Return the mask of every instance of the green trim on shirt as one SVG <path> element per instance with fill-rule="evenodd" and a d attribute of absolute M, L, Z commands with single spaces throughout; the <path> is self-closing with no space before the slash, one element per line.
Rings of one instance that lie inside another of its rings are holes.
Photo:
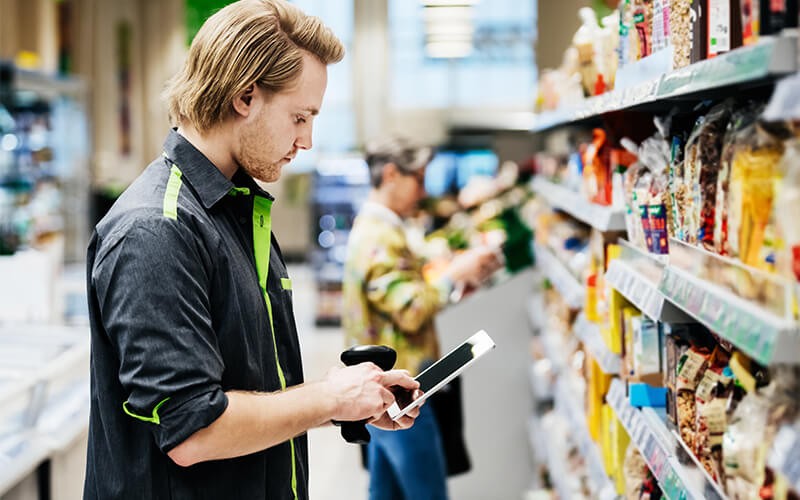
<path fill-rule="evenodd" d="M 259 196 L 255 196 L 253 204 L 253 235 L 255 258 L 259 282 L 267 307 L 272 335 L 276 365 L 282 390 L 286 390 L 286 382 L 284 373 L 281 366 L 278 354 L 276 336 L 273 321 L 273 315 L 267 287 L 267 282 L 269 271 L 271 240 L 271 212 L 272 200 Z M 294 440 L 290 439 L 292 466 L 292 488 L 295 500 L 298 500 L 297 487 L 296 462 Z"/>
<path fill-rule="evenodd" d="M 128 415 L 139 420 L 149 423 L 152 423 L 156 425 L 160 425 L 160 418 L 157 412 L 164 403 L 171 398 L 167 397 L 157 404 L 154 408 L 152 412 L 152 417 L 147 417 L 141 416 L 134 413 L 128 409 L 128 401 L 125 401 L 122 406 L 123 406 L 123 411 Z"/>
<path fill-rule="evenodd" d="M 182 185 L 181 172 L 177 166 L 173 164 L 170 170 L 170 176 L 166 188 L 163 201 L 163 215 L 166 217 L 174 220 L 177 219 L 177 208 L 179 192 Z"/>

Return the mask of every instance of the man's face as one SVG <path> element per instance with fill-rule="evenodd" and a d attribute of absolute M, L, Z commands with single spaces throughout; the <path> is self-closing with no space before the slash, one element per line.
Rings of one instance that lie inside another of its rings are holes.
<path fill-rule="evenodd" d="M 302 71 L 294 85 L 276 94 L 271 94 L 258 86 L 254 89 L 252 111 L 245 119 L 239 133 L 239 146 L 236 160 L 241 168 L 252 177 L 263 182 L 276 182 L 280 177 L 282 167 L 290 162 L 296 155 L 299 149 L 310 149 L 312 145 L 312 130 L 313 120 L 321 107 L 327 81 L 327 66 L 309 53 L 304 53 Z"/>

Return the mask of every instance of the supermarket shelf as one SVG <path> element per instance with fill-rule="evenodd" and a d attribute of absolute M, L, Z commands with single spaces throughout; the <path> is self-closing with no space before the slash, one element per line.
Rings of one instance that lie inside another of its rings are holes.
<path fill-rule="evenodd" d="M 795 36 L 782 35 L 777 37 L 764 37 L 754 45 L 742 47 L 709 60 L 705 60 L 624 89 L 616 90 L 584 100 L 578 106 L 539 114 L 535 116 L 531 131 L 536 132 L 600 116 L 607 113 L 635 108 L 659 101 L 673 100 L 711 92 L 726 87 L 764 81 L 797 71 L 797 41 Z M 672 103 L 664 102 L 664 108 L 671 107 Z"/>
<path fill-rule="evenodd" d="M 664 295 L 659 291 L 659 283 L 653 281 L 638 271 L 631 265 L 622 259 L 616 259 L 611 262 L 605 276 L 606 281 L 616 290 L 645 314 L 654 320 L 677 323 L 686 322 L 689 318 L 683 311 L 665 299 Z"/>
<path fill-rule="evenodd" d="M 768 460 L 769 466 L 784 476 L 790 485 L 796 490 L 800 491 L 800 425 L 791 426 L 786 425 L 781 427 L 774 440 L 774 444 Z"/>
<path fill-rule="evenodd" d="M 539 177 L 534 177 L 531 186 L 535 193 L 545 199 L 553 207 L 563 211 L 593 227 L 601 231 L 621 231 L 625 229 L 624 211 L 592 203 L 579 193 L 572 190 Z"/>
<path fill-rule="evenodd" d="M 573 329 L 574 333 L 583 343 L 586 348 L 597 361 L 602 371 L 607 374 L 611 375 L 615 375 L 619 373 L 621 368 L 621 357 L 610 350 L 602 338 L 600 331 L 599 326 L 587 320 L 583 314 L 580 314 L 576 320 Z"/>
<path fill-rule="evenodd" d="M 578 309 L 583 306 L 585 290 L 579 281 L 555 255 L 546 247 L 540 244 L 534 243 L 535 254 L 537 261 L 537 265 L 544 275 L 560 293 L 568 305 L 573 308 Z"/>
<path fill-rule="evenodd" d="M 670 432 L 664 420 L 665 415 L 651 408 L 638 409 L 630 405 L 625 395 L 625 382 L 620 379 L 614 379 L 608 392 L 606 399 L 618 418 L 625 428 L 659 483 L 665 495 L 671 500 L 696 499 L 716 499 L 720 500 L 725 498 L 718 486 L 711 478 L 697 470 L 697 465 L 687 467 L 681 463 L 688 460 L 682 453 L 678 454 L 679 449 L 675 435 Z"/>
<path fill-rule="evenodd" d="M 587 418 L 580 399 L 580 392 L 577 384 L 567 372 L 560 377 L 556 384 L 555 401 L 556 410 L 568 421 L 574 430 L 574 436 L 577 441 L 579 450 L 585 460 L 594 498 L 602 499 L 613 499 L 617 498 L 615 487 L 606 473 L 598 446 L 591 438 L 587 425 Z"/>
<path fill-rule="evenodd" d="M 796 322 L 782 317 L 757 305 L 753 302 L 740 297 L 720 286 L 711 283 L 675 266 L 667 266 L 659 289 L 667 299 L 682 309 L 692 317 L 730 342 L 760 363 L 766 365 L 781 363 L 800 364 L 800 330 Z"/>
<path fill-rule="evenodd" d="M 704 483 L 703 498 L 714 500 L 727 500 L 728 498 L 720 486 L 713 480 L 704 467 L 694 454 L 683 441 L 680 437 L 678 431 L 673 428 L 672 433 L 675 440 L 679 445 L 676 449 L 679 459 L 683 463 L 693 463 L 695 470 L 700 472 L 701 478 L 704 478 Z"/>

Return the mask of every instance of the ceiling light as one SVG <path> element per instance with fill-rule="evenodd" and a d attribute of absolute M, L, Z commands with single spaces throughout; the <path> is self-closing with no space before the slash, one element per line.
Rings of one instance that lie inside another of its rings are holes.
<path fill-rule="evenodd" d="M 424 46 L 428 57 L 435 58 L 462 58 L 471 54 L 473 47 L 471 42 L 464 42 L 458 41 L 454 42 L 446 41 L 438 41 L 428 43 Z"/>

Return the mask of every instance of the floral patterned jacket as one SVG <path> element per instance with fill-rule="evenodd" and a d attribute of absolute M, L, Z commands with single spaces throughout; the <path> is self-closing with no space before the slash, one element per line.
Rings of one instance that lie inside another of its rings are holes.
<path fill-rule="evenodd" d="M 439 345 L 432 319 L 445 302 L 449 291 L 447 283 L 436 285 L 425 282 L 422 269 L 424 261 L 409 249 L 402 221 L 394 212 L 380 204 L 367 201 L 355 221 L 349 237 L 343 284 L 343 325 L 348 346 L 359 344 L 372 344 L 387 345 L 397 350 L 398 356 L 395 368 L 408 370 L 414 376 L 418 374 L 422 363 L 436 361 L 440 355 Z"/>

